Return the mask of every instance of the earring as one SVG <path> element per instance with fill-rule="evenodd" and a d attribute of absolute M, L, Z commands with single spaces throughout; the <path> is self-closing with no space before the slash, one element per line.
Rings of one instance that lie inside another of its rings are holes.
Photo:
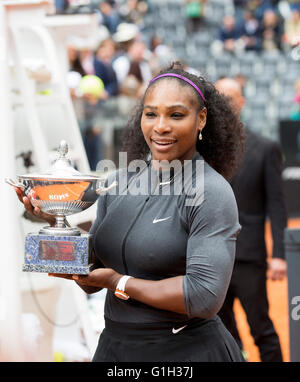
<path fill-rule="evenodd" d="M 202 132 L 200 131 L 198 139 L 201 140 L 202 140 Z"/>

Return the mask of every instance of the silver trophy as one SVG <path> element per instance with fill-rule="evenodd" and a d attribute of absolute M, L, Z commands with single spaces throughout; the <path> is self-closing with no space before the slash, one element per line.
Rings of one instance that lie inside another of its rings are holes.
<path fill-rule="evenodd" d="M 87 233 L 81 233 L 78 228 L 69 226 L 66 217 L 85 210 L 94 204 L 100 194 L 116 186 L 116 181 L 109 188 L 104 188 L 105 178 L 88 175 L 83 175 L 72 167 L 70 159 L 67 158 L 68 146 L 66 142 L 62 141 L 59 147 L 59 156 L 50 169 L 43 174 L 27 174 L 18 176 L 18 183 L 6 178 L 6 181 L 10 185 L 22 188 L 34 207 L 39 207 L 42 211 L 55 217 L 55 225 L 43 227 L 38 233 L 28 233 L 25 240 L 25 257 L 22 271 L 73 274 L 88 274 L 92 267 L 91 235 Z"/>

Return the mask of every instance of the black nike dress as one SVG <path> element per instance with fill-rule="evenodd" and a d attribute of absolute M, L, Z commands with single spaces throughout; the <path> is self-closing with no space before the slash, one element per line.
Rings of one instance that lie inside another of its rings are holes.
<path fill-rule="evenodd" d="M 119 185 L 116 189 L 100 197 L 98 203 L 97 218 L 91 229 L 94 239 L 94 250 L 97 257 L 104 267 L 112 268 L 120 273 L 143 279 L 158 280 L 183 275 L 183 287 L 185 304 L 187 315 L 155 308 L 132 299 L 125 301 L 119 299 L 108 289 L 105 304 L 105 328 L 101 334 L 93 361 L 131 362 L 140 361 L 244 361 L 240 349 L 217 315 L 224 300 L 231 276 L 234 260 L 236 238 L 240 228 L 236 203 L 230 186 L 225 179 L 208 165 L 197 152 L 190 164 L 182 167 L 189 170 L 175 173 L 169 182 L 161 182 L 159 173 L 149 164 L 136 173 L 130 173 L 124 169 L 115 174 Z M 109 178 L 109 184 L 114 179 Z"/>

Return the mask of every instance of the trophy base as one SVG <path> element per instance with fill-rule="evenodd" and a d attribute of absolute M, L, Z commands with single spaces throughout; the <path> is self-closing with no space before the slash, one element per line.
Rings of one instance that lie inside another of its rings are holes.
<path fill-rule="evenodd" d="M 81 274 L 86 275 L 92 270 L 91 241 L 91 234 L 83 234 L 79 236 L 73 235 L 45 235 L 33 233 L 29 233 L 26 237 L 25 244 L 25 255 L 23 267 L 23 271 L 28 272 L 58 273 L 61 274 Z"/>
<path fill-rule="evenodd" d="M 22 270 L 25 272 L 38 272 L 47 273 L 68 274 L 73 274 L 88 275 L 89 273 L 92 269 L 92 265 L 88 266 L 64 266 L 58 265 L 60 266 L 52 265 L 45 265 L 23 264 Z"/>

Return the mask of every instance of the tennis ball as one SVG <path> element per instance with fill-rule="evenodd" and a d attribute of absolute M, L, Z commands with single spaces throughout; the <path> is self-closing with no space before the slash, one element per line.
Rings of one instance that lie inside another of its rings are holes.
<path fill-rule="evenodd" d="M 99 98 L 104 89 L 104 84 L 102 80 L 98 77 L 94 75 L 87 75 L 83 76 L 80 82 L 79 88 L 83 96 L 84 95 L 91 95 L 97 98 Z"/>

